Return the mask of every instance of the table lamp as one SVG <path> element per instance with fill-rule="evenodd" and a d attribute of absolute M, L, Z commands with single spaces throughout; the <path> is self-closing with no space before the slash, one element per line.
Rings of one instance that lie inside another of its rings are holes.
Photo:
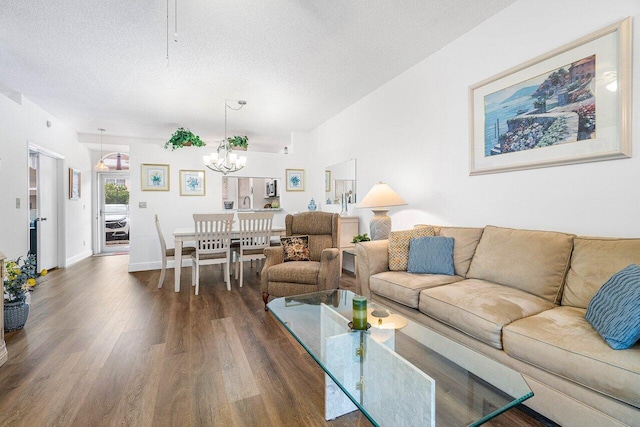
<path fill-rule="evenodd" d="M 380 240 L 387 239 L 391 230 L 391 219 L 387 214 L 389 207 L 406 205 L 407 204 L 398 194 L 394 192 L 388 184 L 380 182 L 375 184 L 358 205 L 358 208 L 371 208 L 374 214 L 370 221 L 370 235 L 372 240 Z"/>

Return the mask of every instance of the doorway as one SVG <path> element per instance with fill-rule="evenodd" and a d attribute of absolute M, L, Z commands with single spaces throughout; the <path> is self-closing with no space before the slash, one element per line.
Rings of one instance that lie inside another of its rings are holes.
<path fill-rule="evenodd" d="M 59 199 L 61 184 L 60 162 L 61 156 L 46 151 L 30 143 L 28 168 L 29 180 L 29 226 L 30 238 L 29 253 L 36 255 L 38 270 L 45 269 L 49 270 L 63 265 L 60 261 L 63 252 L 60 247 L 61 242 L 60 235 L 60 211 L 61 205 Z"/>
<path fill-rule="evenodd" d="M 102 254 L 129 253 L 130 220 L 129 209 L 129 194 L 130 184 L 128 172 L 107 172 L 105 173 L 98 173 L 98 222 L 97 227 L 99 238 L 98 240 L 99 248 L 98 252 Z"/>

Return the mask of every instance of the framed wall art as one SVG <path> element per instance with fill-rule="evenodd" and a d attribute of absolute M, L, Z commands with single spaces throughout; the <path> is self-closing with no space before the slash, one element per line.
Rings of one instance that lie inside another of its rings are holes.
<path fill-rule="evenodd" d="M 141 187 L 142 191 L 170 191 L 170 165 L 166 164 L 141 164 Z"/>
<path fill-rule="evenodd" d="M 180 196 L 204 196 L 206 191 L 205 176 L 205 170 L 180 170 Z"/>
<path fill-rule="evenodd" d="M 325 172 L 325 192 L 330 192 L 331 190 L 331 171 L 327 170 Z"/>
<path fill-rule="evenodd" d="M 305 185 L 305 176 L 304 169 L 286 169 L 286 191 L 304 191 Z"/>
<path fill-rule="evenodd" d="M 79 200 L 81 197 L 81 172 L 78 170 L 69 167 L 69 200 Z"/>
<path fill-rule="evenodd" d="M 470 175 L 482 174 L 631 157 L 631 18 L 628 18 L 470 87 Z"/>

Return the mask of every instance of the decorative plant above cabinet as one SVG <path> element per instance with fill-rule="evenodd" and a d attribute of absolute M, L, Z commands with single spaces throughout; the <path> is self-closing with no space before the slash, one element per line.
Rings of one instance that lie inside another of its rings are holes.
<path fill-rule="evenodd" d="M 232 149 L 241 150 L 247 150 L 248 146 L 248 137 L 246 136 L 236 136 L 228 137 L 228 141 Z"/>
<path fill-rule="evenodd" d="M 195 146 L 199 147 L 207 145 L 205 142 L 201 140 L 199 136 L 193 134 L 190 130 L 180 127 L 174 133 L 171 137 L 170 140 L 165 143 L 164 148 L 167 149 L 171 148 L 172 151 L 178 148 L 185 146 Z"/>

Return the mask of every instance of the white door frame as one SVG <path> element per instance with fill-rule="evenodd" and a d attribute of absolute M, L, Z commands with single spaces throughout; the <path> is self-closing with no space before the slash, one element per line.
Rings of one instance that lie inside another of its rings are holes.
<path fill-rule="evenodd" d="M 106 234 L 103 217 L 104 213 L 104 179 L 111 178 L 115 178 L 125 176 L 130 179 L 130 171 L 126 170 L 127 171 L 118 171 L 96 172 L 97 179 L 96 180 L 96 216 L 95 225 L 96 233 L 94 253 L 99 254 L 110 252 L 106 250 Z"/>
<path fill-rule="evenodd" d="M 65 156 L 36 144 L 28 140 L 28 144 L 27 157 L 30 152 L 35 152 L 39 155 L 45 155 L 56 159 L 57 179 L 56 187 L 57 193 L 57 225 L 56 229 L 57 233 L 57 266 L 60 268 L 66 268 L 66 242 L 65 238 L 66 226 L 66 222 L 64 196 L 64 162 Z M 29 210 L 27 208 L 27 220 L 25 223 L 28 227 Z M 38 236 L 38 245 L 40 245 L 40 236 Z M 29 200 L 28 190 L 26 200 Z M 26 172 L 28 174 L 28 167 Z"/>

